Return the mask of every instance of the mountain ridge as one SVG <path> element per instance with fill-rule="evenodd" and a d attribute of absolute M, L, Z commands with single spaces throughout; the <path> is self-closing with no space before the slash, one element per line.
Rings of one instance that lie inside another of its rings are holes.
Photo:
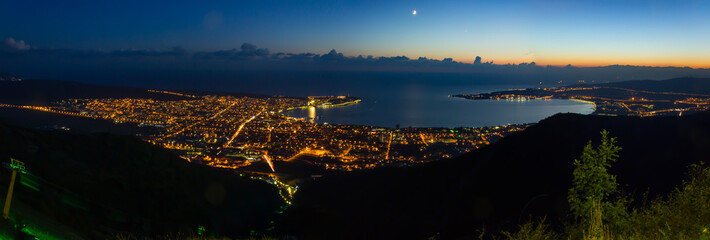
<path fill-rule="evenodd" d="M 621 148 L 620 160 L 612 165 L 611 173 L 616 175 L 625 192 L 632 193 L 638 198 L 648 189 L 650 197 L 666 194 L 682 182 L 687 166 L 704 160 L 710 153 L 710 113 L 699 113 L 682 117 L 656 117 L 652 118 L 593 116 L 570 114 L 557 114 L 525 130 L 502 139 L 494 144 L 456 158 L 404 169 L 380 169 L 372 171 L 330 175 L 311 185 L 303 186 L 294 201 L 294 206 L 286 215 L 282 223 L 286 232 L 297 232 L 306 236 L 318 238 L 341 236 L 386 238 L 390 237 L 423 238 L 438 235 L 444 239 L 475 235 L 476 228 L 494 232 L 513 228 L 524 221 L 544 216 L 559 229 L 567 216 L 566 192 L 571 185 L 573 162 L 588 141 L 598 142 L 600 130 L 605 129 L 618 139 Z M 296 219 L 310 219 L 309 225 L 300 224 Z M 356 204 L 360 207 L 356 210 L 348 208 Z"/>

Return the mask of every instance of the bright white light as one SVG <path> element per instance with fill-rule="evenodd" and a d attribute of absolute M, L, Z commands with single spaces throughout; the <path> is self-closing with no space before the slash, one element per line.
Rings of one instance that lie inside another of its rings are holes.
<path fill-rule="evenodd" d="M 417 11 L 415 10 L 413 10 L 412 15 L 416 15 L 417 13 Z"/>

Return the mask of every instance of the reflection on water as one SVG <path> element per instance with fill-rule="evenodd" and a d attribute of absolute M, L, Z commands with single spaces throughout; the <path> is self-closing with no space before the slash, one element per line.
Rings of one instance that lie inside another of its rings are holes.
<path fill-rule="evenodd" d="M 589 114 L 594 111 L 594 105 L 586 103 L 568 100 L 561 100 L 555 99 L 549 100 L 472 100 L 456 98 L 445 97 L 409 99 L 380 99 L 376 101 L 364 99 L 360 103 L 341 107 L 322 108 L 310 107 L 306 109 L 300 109 L 284 112 L 289 116 L 301 118 L 308 118 L 308 122 L 338 124 L 347 124 L 392 127 L 399 125 L 403 127 L 473 127 L 492 126 L 522 123 L 533 123 L 558 113 L 572 113 Z"/>
<path fill-rule="evenodd" d="M 243 86 L 232 83 L 235 91 L 244 91 L 291 96 L 303 96 L 344 95 L 362 98 L 361 102 L 347 106 L 326 108 L 304 108 L 286 112 L 290 116 L 307 119 L 317 123 L 346 124 L 392 127 L 399 125 L 403 127 L 474 127 L 536 122 L 557 113 L 569 112 L 587 114 L 594 110 L 594 105 L 566 100 L 490 101 L 483 100 L 477 101 L 447 97 L 456 94 L 474 94 L 513 89 L 522 89 L 530 87 L 546 87 L 539 85 L 511 85 L 498 82 L 506 80 L 497 76 L 466 74 L 391 73 L 363 73 L 321 72 L 316 75 L 292 73 L 267 81 L 242 82 Z"/>
<path fill-rule="evenodd" d="M 308 121 L 312 123 L 315 123 L 316 113 L 316 107 L 314 106 L 309 106 L 308 109 Z"/>

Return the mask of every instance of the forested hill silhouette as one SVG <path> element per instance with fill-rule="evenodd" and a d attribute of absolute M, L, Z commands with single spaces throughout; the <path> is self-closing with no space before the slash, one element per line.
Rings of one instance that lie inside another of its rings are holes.
<path fill-rule="evenodd" d="M 72 134 L 60 131 L 39 131 L 10 126 L 0 122 L 0 161 L 9 161 L 10 157 L 26 162 L 27 174 L 18 174 L 11 214 L 15 219 L 19 217 L 35 229 L 47 227 L 61 239 L 76 236 L 86 239 L 113 239 L 117 233 L 129 233 L 136 237 L 150 237 L 180 234 L 196 235 L 200 225 L 209 232 L 231 236 L 248 236 L 251 230 L 262 232 L 269 227 L 269 220 L 284 203 L 274 188 L 267 183 L 238 176 L 232 172 L 189 163 L 166 150 L 131 136 L 120 136 L 101 133 L 91 134 Z M 9 183 L 9 170 L 3 168 L 0 180 L 0 191 L 4 193 Z"/>
<path fill-rule="evenodd" d="M 650 118 L 594 116 L 571 114 L 556 114 L 519 133 L 506 137 L 494 144 L 453 159 L 445 160 L 410 168 L 388 168 L 357 172 L 327 175 L 310 185 L 302 186 L 296 197 L 294 205 L 286 214 L 280 225 L 285 232 L 314 238 L 419 239 L 435 236 L 445 239 L 476 235 L 478 229 L 485 227 L 486 232 L 493 233 L 503 229 L 511 229 L 528 220 L 546 216 L 548 221 L 558 226 L 567 216 L 567 203 L 566 194 L 571 185 L 573 160 L 579 157 L 584 146 L 591 140 L 598 145 L 601 130 L 605 129 L 618 139 L 621 149 L 619 161 L 613 164 L 610 171 L 618 176 L 618 181 L 626 193 L 633 193 L 637 199 L 648 190 L 652 197 L 667 193 L 681 183 L 689 164 L 707 160 L 710 151 L 710 113 L 699 113 L 681 117 L 656 117 Z"/>
<path fill-rule="evenodd" d="M 184 100 L 192 98 L 177 95 L 152 92 L 145 88 L 118 86 L 98 85 L 71 81 L 57 80 L 33 80 L 13 81 L 0 81 L 0 103 L 11 104 L 41 106 L 45 106 L 53 102 L 68 99 L 96 99 L 119 98 L 142 98 L 158 100 Z M 174 92 L 199 96 L 206 95 L 228 95 L 238 97 L 246 96 L 253 97 L 264 97 L 267 95 L 226 92 L 215 92 L 188 90 L 171 90 Z"/>
<path fill-rule="evenodd" d="M 688 93 L 699 94 L 710 94 L 710 78 L 698 78 L 687 77 L 683 78 L 676 78 L 664 80 L 637 80 L 617 82 L 610 83 L 596 84 L 593 86 L 615 87 L 645 91 L 660 92 Z"/>
<path fill-rule="evenodd" d="M 72 98 L 76 99 L 99 98 L 152 98 L 158 100 L 180 100 L 188 98 L 178 96 L 149 92 L 145 89 L 140 88 L 113 86 L 104 86 L 70 81 L 52 80 L 24 80 L 22 81 L 0 81 L 0 103 L 26 105 L 43 106 L 53 102 Z"/>

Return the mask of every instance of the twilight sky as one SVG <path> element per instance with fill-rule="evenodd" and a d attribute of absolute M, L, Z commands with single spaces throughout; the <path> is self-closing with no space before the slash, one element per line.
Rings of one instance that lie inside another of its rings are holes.
<path fill-rule="evenodd" d="M 710 1 L 640 1 L 635 0 L 591 1 L 553 1 L 541 0 L 519 1 L 382 1 L 372 0 L 350 1 L 323 1 L 315 0 L 293 1 L 163 1 L 156 3 L 141 1 L 26 1 L 2 1 L 0 7 L 0 39 L 12 38 L 36 49 L 102 50 L 139 49 L 168 50 L 178 46 L 191 51 L 213 51 L 238 48 L 246 41 L 267 49 L 271 52 L 298 53 L 310 52 L 323 54 L 334 48 L 348 57 L 357 55 L 425 57 L 439 59 L 450 57 L 459 62 L 473 62 L 476 56 L 502 64 L 534 61 L 539 65 L 553 65 L 598 66 L 616 64 L 628 65 L 710 67 Z"/>

